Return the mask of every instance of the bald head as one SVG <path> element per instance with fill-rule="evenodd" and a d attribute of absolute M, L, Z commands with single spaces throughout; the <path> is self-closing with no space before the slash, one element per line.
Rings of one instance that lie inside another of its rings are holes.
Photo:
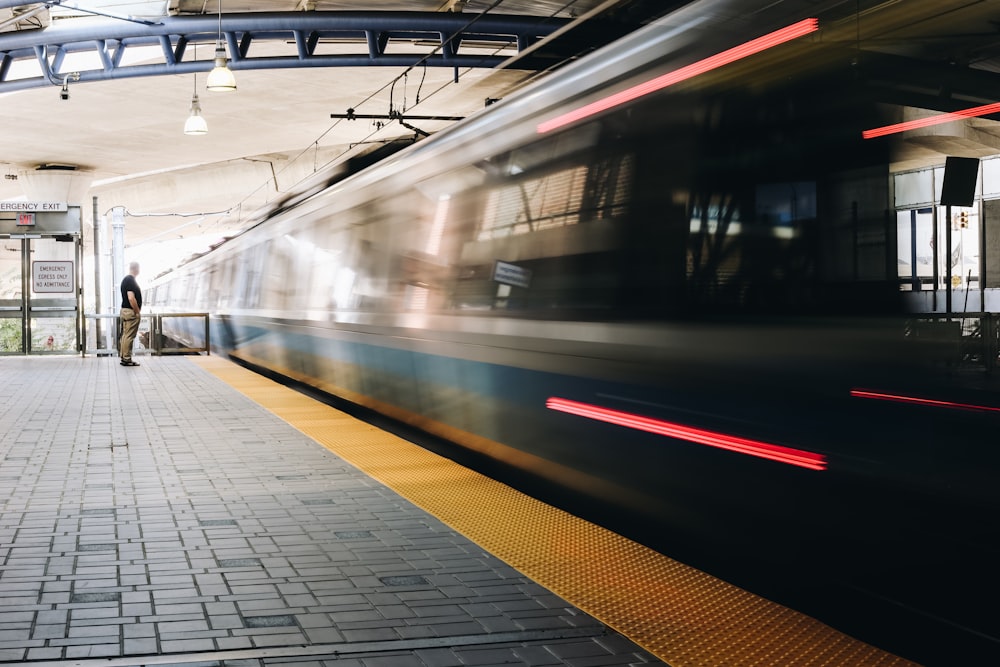
<path fill-rule="evenodd" d="M 134 276 L 138 275 L 140 270 L 140 266 L 138 262 L 134 261 L 129 264 L 129 273 Z"/>

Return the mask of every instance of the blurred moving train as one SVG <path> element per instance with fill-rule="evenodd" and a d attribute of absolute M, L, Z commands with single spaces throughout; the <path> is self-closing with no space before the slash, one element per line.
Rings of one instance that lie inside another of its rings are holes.
<path fill-rule="evenodd" d="M 853 80 L 849 58 L 819 19 L 788 21 L 760 3 L 694 2 L 435 135 L 397 151 L 390 145 L 333 169 L 263 213 L 250 229 L 155 280 L 148 299 L 157 311 L 210 311 L 213 349 L 348 400 L 584 495 L 665 535 L 693 535 L 751 556 L 816 571 L 824 564 L 844 570 L 898 558 L 914 547 L 896 534 L 929 529 L 927 507 L 965 519 L 996 515 L 1000 448 L 989 446 L 1000 424 L 1000 400 L 987 373 L 965 373 L 936 338 L 918 337 L 900 303 L 886 235 L 868 255 L 886 280 L 857 281 L 857 251 L 840 239 L 849 224 L 888 225 L 890 143 L 862 139 L 862 131 L 892 121 L 894 111 Z"/>

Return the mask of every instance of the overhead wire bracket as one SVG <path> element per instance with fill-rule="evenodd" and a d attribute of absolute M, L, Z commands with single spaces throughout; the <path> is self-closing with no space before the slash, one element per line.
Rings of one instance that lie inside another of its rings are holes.
<path fill-rule="evenodd" d="M 386 114 L 359 114 L 355 112 L 353 108 L 349 108 L 346 113 L 340 114 L 330 114 L 330 118 L 352 120 L 364 119 L 365 120 L 398 121 L 402 126 L 426 137 L 430 136 L 429 133 L 414 126 L 409 124 L 406 120 L 415 121 L 425 120 L 432 121 L 459 121 L 464 119 L 464 116 L 415 115 L 407 115 L 404 120 L 403 114 L 398 111 L 391 111 Z"/>

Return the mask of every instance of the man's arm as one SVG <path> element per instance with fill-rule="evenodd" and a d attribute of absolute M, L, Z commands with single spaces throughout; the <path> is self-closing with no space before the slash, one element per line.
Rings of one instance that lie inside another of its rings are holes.
<path fill-rule="evenodd" d="M 135 295 L 133 291 L 129 290 L 127 293 L 127 297 L 131 307 L 134 312 L 139 313 L 140 311 Z"/>

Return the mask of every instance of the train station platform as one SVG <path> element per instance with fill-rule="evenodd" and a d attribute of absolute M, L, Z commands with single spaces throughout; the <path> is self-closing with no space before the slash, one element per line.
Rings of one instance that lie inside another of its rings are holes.
<path fill-rule="evenodd" d="M 340 667 L 426 667 L 519 665 L 902 665 L 911 663 L 542 503 L 217 356 L 138 357 L 141 367 L 125 368 L 112 357 L 0 357 L 0 664 L 71 665 L 336 665 Z"/>

